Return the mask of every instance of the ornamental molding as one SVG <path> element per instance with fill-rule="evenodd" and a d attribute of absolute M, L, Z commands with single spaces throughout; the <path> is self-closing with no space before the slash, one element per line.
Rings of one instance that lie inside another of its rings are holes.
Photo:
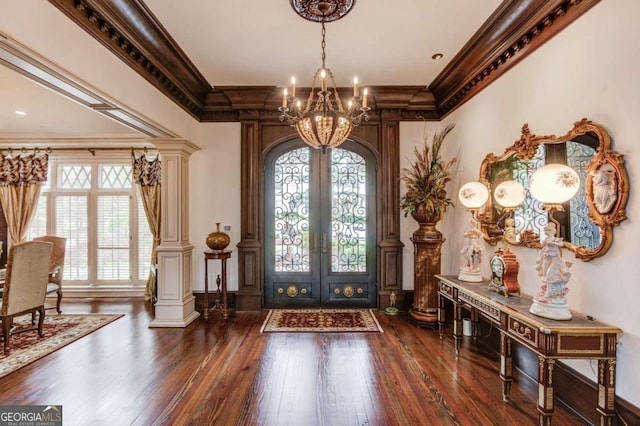
<path fill-rule="evenodd" d="M 551 0 L 543 2 L 532 0 L 513 0 L 501 4 L 455 57 L 431 83 L 413 91 L 405 86 L 382 86 L 372 87 L 373 98 L 372 109 L 386 110 L 378 118 L 397 110 L 393 116 L 400 120 L 414 120 L 418 115 L 427 120 L 440 120 L 452 112 L 600 1 L 596 0 Z M 56 7 L 182 108 L 199 121 L 236 121 L 240 119 L 239 109 L 277 109 L 278 102 L 265 101 L 260 92 L 252 92 L 251 87 L 219 88 L 209 83 L 141 0 L 122 0 L 115 2 L 100 0 L 48 0 Z M 308 14 L 313 16 L 320 3 L 329 3 L 336 16 L 346 14 L 356 0 L 335 0 L 324 2 L 316 0 L 289 0 L 297 13 L 296 4 Z M 231 97 L 239 92 L 244 94 L 241 104 L 237 104 Z M 383 28 L 371 30 L 381 32 Z"/>

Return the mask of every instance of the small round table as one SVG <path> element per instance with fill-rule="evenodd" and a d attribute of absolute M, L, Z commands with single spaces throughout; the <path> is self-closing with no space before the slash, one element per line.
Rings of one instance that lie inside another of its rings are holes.
<path fill-rule="evenodd" d="M 205 281 L 204 304 L 204 319 L 208 320 L 209 312 L 219 308 L 222 314 L 223 319 L 228 319 L 231 310 L 229 309 L 227 299 L 227 280 L 226 261 L 231 257 L 232 251 L 204 251 L 205 263 Z M 213 308 L 209 308 L 209 302 L 208 298 L 209 294 L 208 285 L 209 278 L 208 267 L 208 260 L 221 260 L 221 277 L 218 275 L 216 295 L 217 295 Z"/>

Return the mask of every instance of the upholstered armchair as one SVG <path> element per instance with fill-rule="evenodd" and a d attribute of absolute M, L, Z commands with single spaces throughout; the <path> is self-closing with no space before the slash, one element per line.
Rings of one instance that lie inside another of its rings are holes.
<path fill-rule="evenodd" d="M 14 318 L 21 315 L 39 313 L 37 328 L 20 328 L 18 332 L 37 330 L 40 337 L 44 336 L 42 328 L 44 323 L 46 291 L 49 273 L 49 264 L 53 246 L 51 243 L 36 241 L 29 241 L 12 245 L 9 251 L 5 279 L 0 307 L 0 319 L 2 323 L 2 334 L 4 342 L 4 354 L 8 353 L 10 345 L 10 338 Z"/>
<path fill-rule="evenodd" d="M 56 309 L 58 313 L 61 313 L 62 288 L 62 283 L 64 267 L 66 244 L 66 238 L 57 236 L 43 236 L 34 238 L 34 241 L 41 241 L 53 243 L 53 249 L 50 262 L 49 276 L 49 280 L 46 291 L 47 295 L 54 293 L 57 293 Z M 45 308 L 49 310 L 53 308 Z"/>

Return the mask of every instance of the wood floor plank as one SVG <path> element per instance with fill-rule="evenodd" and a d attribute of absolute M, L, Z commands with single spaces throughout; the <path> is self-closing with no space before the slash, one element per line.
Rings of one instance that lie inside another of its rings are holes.
<path fill-rule="evenodd" d="M 63 313 L 124 313 L 124 317 L 18 371 L 0 379 L 0 404 L 63 404 L 64 425 L 328 425 L 538 425 L 535 383 L 516 374 L 510 403 L 502 403 L 498 361 L 493 354 L 482 354 L 471 339 L 464 338 L 462 354 L 456 360 L 450 333 L 441 341 L 436 331 L 414 327 L 402 315 L 391 317 L 375 312 L 385 333 L 259 333 L 267 313 L 238 313 L 227 322 L 215 315 L 206 322 L 200 318 L 184 329 L 160 329 L 147 327 L 153 316 L 152 308 L 142 301 L 129 299 L 79 300 L 66 298 L 63 302 Z M 553 424 L 576 425 L 585 423 L 557 406 Z"/>

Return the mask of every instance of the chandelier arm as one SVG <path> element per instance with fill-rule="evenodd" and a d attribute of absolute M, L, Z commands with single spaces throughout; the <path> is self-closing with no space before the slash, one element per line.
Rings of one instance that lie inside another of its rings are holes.
<path fill-rule="evenodd" d="M 296 92 L 293 85 L 290 96 L 286 88 L 283 97 L 283 105 L 279 108 L 281 121 L 287 120 L 288 124 L 296 128 L 298 134 L 304 142 L 316 149 L 322 149 L 323 153 L 328 149 L 337 147 L 348 138 L 353 128 L 357 126 L 364 120 L 369 120 L 369 109 L 366 105 L 366 90 L 364 97 L 358 95 L 357 80 L 354 79 L 353 96 L 349 98 L 348 104 L 343 105 L 333 74 L 326 66 L 326 27 L 323 11 L 321 52 L 322 67 L 316 71 L 313 77 L 311 89 L 304 108 L 300 105 L 300 100 L 292 95 Z M 296 83 L 292 78 L 292 84 Z"/>

